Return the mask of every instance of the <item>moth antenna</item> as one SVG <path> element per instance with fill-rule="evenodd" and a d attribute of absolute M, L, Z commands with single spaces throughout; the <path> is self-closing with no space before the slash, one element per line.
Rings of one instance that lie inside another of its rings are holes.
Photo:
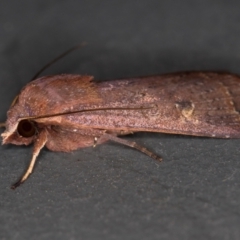
<path fill-rule="evenodd" d="M 39 154 L 41 149 L 43 148 L 47 141 L 47 134 L 45 130 L 43 130 L 39 135 L 35 142 L 34 147 L 32 158 L 28 167 L 26 171 L 22 177 L 16 183 L 11 186 L 11 189 L 14 189 L 21 185 L 24 181 L 26 181 L 32 172 L 36 162 L 37 157 Z"/>
<path fill-rule="evenodd" d="M 125 139 L 120 138 L 111 134 L 108 134 L 106 133 L 99 138 L 100 143 L 103 140 L 110 140 L 136 149 L 141 152 L 145 154 L 151 158 L 160 162 L 162 161 L 162 158 L 159 156 L 155 154 L 146 148 L 140 145 L 133 141 L 129 141 Z"/>
<path fill-rule="evenodd" d="M 148 107 L 132 108 L 111 108 L 107 107 L 109 108 L 101 108 L 89 109 L 77 110 L 79 111 L 66 112 L 53 114 L 43 115 L 36 116 L 24 117 L 23 117 L 18 120 L 30 119 L 34 119 L 47 118 L 59 116 L 72 114 L 88 112 L 100 111 L 113 110 L 141 110 L 150 109 L 153 107 Z"/>
<path fill-rule="evenodd" d="M 39 70 L 33 77 L 30 81 L 32 81 L 36 79 L 41 73 L 49 67 L 62 58 L 74 51 L 81 48 L 87 44 L 84 42 L 80 44 L 69 49 L 65 52 L 60 55 L 51 61 Z M 18 99 L 18 95 L 19 96 L 18 94 L 14 99 L 11 104 L 11 107 L 15 104 Z"/>
<path fill-rule="evenodd" d="M 48 63 L 44 66 L 35 74 L 31 80 L 32 81 L 36 79 L 41 73 L 49 67 L 62 58 L 74 51 L 81 48 L 86 45 L 85 41 L 84 43 L 82 43 L 79 45 L 73 47 L 69 49 L 65 52 L 61 54 L 57 57 Z"/>

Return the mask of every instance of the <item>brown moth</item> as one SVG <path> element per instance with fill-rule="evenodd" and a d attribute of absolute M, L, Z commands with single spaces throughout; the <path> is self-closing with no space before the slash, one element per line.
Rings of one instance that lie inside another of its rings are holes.
<path fill-rule="evenodd" d="M 66 74 L 42 77 L 27 84 L 22 90 L 7 113 L 6 130 L 2 134 L 3 144 L 28 145 L 33 142 L 33 155 L 29 167 L 24 175 L 12 188 L 16 187 L 26 180 L 31 173 L 40 150 L 45 146 L 50 150 L 67 152 L 103 143 L 110 140 L 135 148 L 157 160 L 162 159 L 138 144 L 118 137 L 120 135 L 143 131 L 223 138 L 240 138 L 240 76 L 226 73 L 204 72 L 190 72 L 183 73 L 168 74 L 157 76 L 145 77 L 99 82 L 94 81 L 92 76 L 70 75 Z"/>

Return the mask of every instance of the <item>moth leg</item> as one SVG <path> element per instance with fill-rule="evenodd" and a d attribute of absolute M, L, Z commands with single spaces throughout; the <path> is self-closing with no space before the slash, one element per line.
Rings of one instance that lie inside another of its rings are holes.
<path fill-rule="evenodd" d="M 147 155 L 153 159 L 161 162 L 162 160 L 163 159 L 159 156 L 158 156 L 146 148 L 140 145 L 135 142 L 126 140 L 110 134 L 105 133 L 105 134 L 100 137 L 99 140 L 100 142 L 104 140 L 109 140 L 128 146 L 134 148 Z"/>
<path fill-rule="evenodd" d="M 36 161 L 36 159 L 39 154 L 41 149 L 43 148 L 47 141 L 47 132 L 44 130 L 43 130 L 39 133 L 38 137 L 34 143 L 33 153 L 32 158 L 28 167 L 26 171 L 22 177 L 16 183 L 11 186 L 12 189 L 14 189 L 24 182 L 29 176 L 32 172 Z"/>
<path fill-rule="evenodd" d="M 0 128 L 5 128 L 6 126 L 5 122 L 1 122 L 0 124 Z"/>
<path fill-rule="evenodd" d="M 93 147 L 96 147 L 98 139 L 97 137 L 94 137 L 94 140 Z"/>

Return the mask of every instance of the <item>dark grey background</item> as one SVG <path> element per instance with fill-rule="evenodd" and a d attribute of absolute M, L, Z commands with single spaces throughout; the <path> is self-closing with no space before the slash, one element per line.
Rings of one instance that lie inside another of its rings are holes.
<path fill-rule="evenodd" d="M 13 192 L 9 186 L 21 175 L 28 164 L 31 157 L 32 148 L 12 145 L 0 147 L 1 154 L 0 169 L 0 239 L 240 239 L 240 179 L 239 175 L 240 165 L 239 140 L 226 140 L 148 133 L 140 133 L 125 138 L 139 142 L 164 157 L 164 162 L 159 164 L 139 152 L 117 144 L 109 143 L 93 148 L 83 149 L 68 154 L 42 150 L 34 173 L 27 182 Z M 72 46 L 86 40 L 89 45 L 75 52 L 47 70 L 44 74 L 70 73 L 89 74 L 94 75 L 96 79 L 112 79 L 187 70 L 225 70 L 240 74 L 240 1 L 186 1 L 157 0 L 137 1 L 101 1 L 21 0 L 2 1 L 0 5 L 0 118 L 4 121 L 11 101 L 19 91 L 44 64 Z"/>

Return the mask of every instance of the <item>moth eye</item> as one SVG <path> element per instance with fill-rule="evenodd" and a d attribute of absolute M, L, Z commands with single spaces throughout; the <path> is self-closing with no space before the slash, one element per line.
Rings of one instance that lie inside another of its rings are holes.
<path fill-rule="evenodd" d="M 17 130 L 20 136 L 21 135 L 23 137 L 27 137 L 25 138 L 31 137 L 36 133 L 36 129 L 33 122 L 26 120 L 21 120 L 18 125 Z"/>

